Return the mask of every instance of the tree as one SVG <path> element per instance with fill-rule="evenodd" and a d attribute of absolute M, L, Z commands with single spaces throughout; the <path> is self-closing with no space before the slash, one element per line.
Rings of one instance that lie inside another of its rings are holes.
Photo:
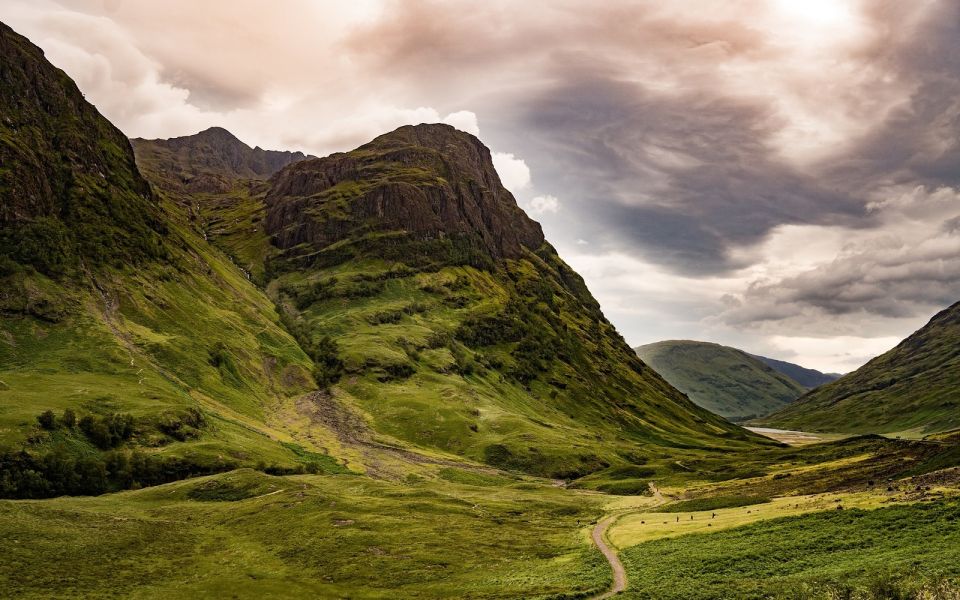
<path fill-rule="evenodd" d="M 56 418 L 52 410 L 46 410 L 37 417 L 37 419 L 41 427 L 46 430 L 53 430 L 56 426 Z"/>

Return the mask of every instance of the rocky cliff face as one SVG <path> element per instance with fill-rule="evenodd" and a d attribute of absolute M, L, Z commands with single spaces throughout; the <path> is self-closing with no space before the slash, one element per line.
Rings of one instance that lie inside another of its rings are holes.
<path fill-rule="evenodd" d="M 317 253 L 337 243 L 361 244 L 365 237 L 391 232 L 404 239 L 404 243 L 448 241 L 485 254 L 495 260 L 520 257 L 524 248 L 535 250 L 545 242 L 541 228 L 518 207 L 512 195 L 503 186 L 493 166 L 489 150 L 476 138 L 446 124 L 404 126 L 348 153 L 303 161 L 285 168 L 271 178 L 267 204 L 266 228 L 278 248 Z"/>
<path fill-rule="evenodd" d="M 275 151 L 251 148 L 225 129 L 218 127 L 213 127 L 193 135 L 167 139 L 147 140 L 139 138 L 132 139 L 138 162 L 149 172 L 156 175 L 154 179 L 163 187 L 175 192 L 204 193 L 223 193 L 230 190 L 237 179 L 266 179 L 283 167 L 307 157 L 301 152 Z"/>
<path fill-rule="evenodd" d="M 41 50 L 0 22 L 0 255 L 21 263 L 27 263 L 47 273 L 62 273 L 82 262 L 87 266 L 122 258 L 128 261 L 157 253 L 160 243 L 156 233 L 162 228 L 149 186 L 137 170 L 128 139 L 88 102 L 67 75 L 47 62 Z"/>

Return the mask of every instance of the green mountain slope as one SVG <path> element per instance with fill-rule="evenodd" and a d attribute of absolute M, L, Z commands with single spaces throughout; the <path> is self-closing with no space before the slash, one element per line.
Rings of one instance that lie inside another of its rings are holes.
<path fill-rule="evenodd" d="M 960 313 L 959 302 L 935 315 L 926 325 L 888 352 L 874 359 L 855 371 L 812 391 L 784 410 L 759 420 L 762 424 L 793 429 L 858 433 L 878 433 L 909 432 L 924 433 L 944 431 L 960 427 Z"/>
<path fill-rule="evenodd" d="M 264 257 L 265 284 L 301 343 L 318 365 L 316 379 L 329 385 L 330 401 L 359 412 L 376 431 L 427 449 L 453 453 L 496 466 L 569 479 L 610 465 L 657 455 L 666 447 L 713 447 L 752 444 L 742 431 L 692 404 L 637 358 L 604 317 L 584 284 L 544 240 L 540 227 L 523 213 L 494 171 L 488 149 L 476 138 L 445 125 L 405 126 L 353 151 L 291 164 L 272 177 L 265 197 L 265 229 L 273 247 Z M 237 236 L 228 230 L 220 239 L 229 246 Z"/>
<path fill-rule="evenodd" d="M 673 340 L 654 343 L 636 348 L 637 354 L 675 387 L 689 396 L 693 402 L 715 413 L 735 421 L 742 421 L 780 409 L 804 393 L 806 388 L 754 357 L 737 349 L 712 343 L 680 340 Z"/>
<path fill-rule="evenodd" d="M 811 389 L 836 380 L 843 375 L 836 373 L 824 373 L 817 370 L 803 367 L 789 362 L 756 355 L 750 355 L 784 375 L 795 381 L 806 388 Z"/>
<path fill-rule="evenodd" d="M 273 303 L 218 251 L 205 242 L 178 205 L 154 194 L 138 172 L 128 140 L 90 105 L 67 76 L 47 62 L 40 50 L 5 26 L 0 26 L 0 251 L 0 465 L 3 496 L 91 493 L 257 463 L 291 469 L 309 462 L 339 470 L 333 458 L 303 450 L 281 423 L 284 408 L 315 387 L 310 375 L 312 363 L 281 324 Z"/>

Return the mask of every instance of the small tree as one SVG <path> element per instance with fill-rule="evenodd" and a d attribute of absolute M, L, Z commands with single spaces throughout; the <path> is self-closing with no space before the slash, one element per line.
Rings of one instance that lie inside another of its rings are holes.
<path fill-rule="evenodd" d="M 72 409 L 68 408 L 63 411 L 62 421 L 63 425 L 68 428 L 73 428 L 76 423 L 76 414 Z"/>
<path fill-rule="evenodd" d="M 53 430 L 56 426 L 56 419 L 55 415 L 52 410 L 46 410 L 37 417 L 37 419 L 41 427 L 46 430 Z"/>

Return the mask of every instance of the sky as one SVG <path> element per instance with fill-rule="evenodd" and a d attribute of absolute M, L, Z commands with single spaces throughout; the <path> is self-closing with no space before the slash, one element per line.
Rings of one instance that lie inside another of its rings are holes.
<path fill-rule="evenodd" d="M 501 178 L 568 263 L 582 274 L 607 315 L 632 346 L 670 338 L 715 341 L 826 371 L 847 372 L 885 351 L 960 297 L 960 3 L 953 0 L 643 0 L 632 1 L 253 0 L 0 0 L 0 19 L 28 37 L 76 81 L 88 100 L 131 137 L 167 138 L 222 125 L 251 145 L 323 155 L 348 150 L 403 124 L 442 121 L 477 135 L 491 148 Z"/>

